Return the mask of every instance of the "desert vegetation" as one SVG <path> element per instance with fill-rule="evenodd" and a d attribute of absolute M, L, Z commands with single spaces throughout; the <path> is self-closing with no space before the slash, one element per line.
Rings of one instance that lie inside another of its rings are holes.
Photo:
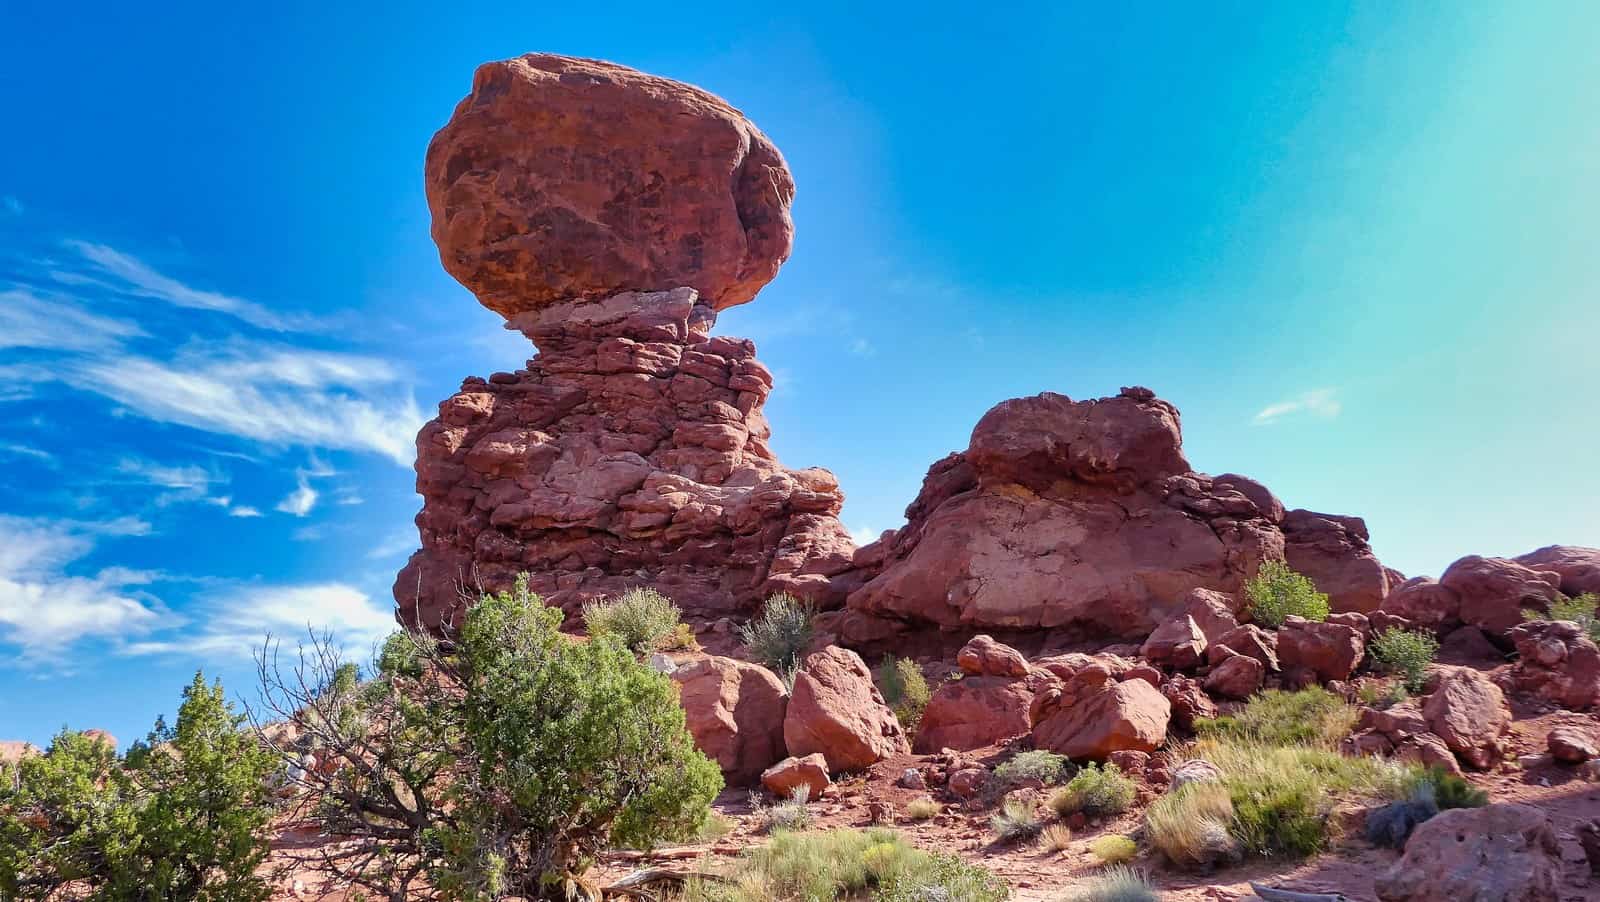
<path fill-rule="evenodd" d="M 694 636 L 681 621 L 681 612 L 677 605 L 660 592 L 649 588 L 630 588 L 617 597 L 586 603 L 582 609 L 583 620 L 590 635 L 612 635 L 636 655 L 644 655 L 660 649 L 692 646 Z"/>
<path fill-rule="evenodd" d="M 1423 690 L 1426 679 L 1428 665 L 1434 661 L 1439 648 L 1438 640 L 1430 633 L 1391 627 L 1374 638 L 1367 648 L 1375 670 L 1397 676 L 1407 693 L 1416 694 Z"/>
<path fill-rule="evenodd" d="M 1600 617 L 1597 617 L 1597 608 L 1600 608 L 1600 593 L 1584 593 L 1573 597 L 1561 596 L 1551 604 L 1548 611 L 1543 612 L 1533 609 L 1524 609 L 1522 615 L 1524 620 L 1543 620 L 1566 621 L 1577 624 L 1593 642 L 1600 643 Z"/>
<path fill-rule="evenodd" d="M 914 660 L 886 655 L 876 671 L 877 684 L 885 699 L 908 735 L 914 734 L 931 697 L 931 690 L 921 669 Z"/>
<path fill-rule="evenodd" d="M 1048 803 L 1058 816 L 1066 816 L 1080 812 L 1092 818 L 1120 813 L 1132 806 L 1137 786 L 1113 764 L 1102 765 L 1092 762 L 1085 765 L 1059 790 L 1050 797 Z"/>
<path fill-rule="evenodd" d="M 1278 628 L 1291 615 L 1315 621 L 1326 620 L 1330 612 L 1329 596 L 1318 591 L 1314 583 L 1279 560 L 1267 560 L 1261 564 L 1256 575 L 1247 582 L 1245 589 L 1251 615 L 1258 624 L 1270 628 Z"/>
<path fill-rule="evenodd" d="M 787 593 L 777 593 L 767 599 L 759 615 L 739 628 L 739 635 L 752 659 L 770 668 L 790 683 L 801 665 L 802 656 L 813 635 L 812 623 L 814 611 L 811 605 Z"/>

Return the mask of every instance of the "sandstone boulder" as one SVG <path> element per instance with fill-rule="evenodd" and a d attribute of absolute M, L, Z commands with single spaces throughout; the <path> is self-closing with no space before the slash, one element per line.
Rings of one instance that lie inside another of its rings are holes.
<path fill-rule="evenodd" d="M 16 766 L 22 759 L 42 753 L 37 747 L 25 741 L 5 740 L 0 740 L 0 765 Z"/>
<path fill-rule="evenodd" d="M 791 798 L 797 788 L 805 787 L 808 799 L 817 799 L 832 783 L 826 761 L 819 752 L 801 757 L 788 757 L 766 769 L 760 776 L 762 786 L 773 795 L 781 799 Z"/>
<path fill-rule="evenodd" d="M 969 676 L 964 679 L 946 682 L 933 693 L 918 725 L 913 750 L 921 754 L 930 754 L 946 748 L 962 751 L 988 746 L 1030 732 L 1028 712 L 1035 692 L 1029 681 L 1000 676 Z"/>
<path fill-rule="evenodd" d="M 1594 731 L 1571 725 L 1562 725 L 1554 728 L 1547 734 L 1547 747 L 1551 756 L 1555 761 L 1566 764 L 1581 764 L 1586 761 L 1600 757 L 1600 745 L 1597 741 Z"/>
<path fill-rule="evenodd" d="M 1388 572 L 1371 551 L 1367 527 L 1361 518 L 1320 513 L 1304 510 L 1291 510 L 1283 517 L 1284 559 L 1293 569 L 1311 579 L 1320 591 L 1328 594 L 1333 612 L 1369 612 L 1377 609 L 1388 593 Z"/>
<path fill-rule="evenodd" d="M 885 758 L 910 751 L 898 721 L 873 683 L 870 671 L 858 655 L 846 649 L 830 647 L 808 657 L 796 679 L 784 722 L 784 738 L 789 754 L 800 757 L 821 752 L 831 772 L 862 770 Z"/>
<path fill-rule="evenodd" d="M 1185 612 L 1165 622 L 1152 633 L 1141 648 L 1141 654 L 1151 663 L 1177 670 L 1190 669 L 1201 662 L 1207 646 L 1207 638 L 1192 617 Z"/>
<path fill-rule="evenodd" d="M 1095 683 L 1078 679 L 1061 686 L 1041 690 L 1030 711 L 1034 746 L 1076 759 L 1104 760 L 1113 752 L 1121 750 L 1152 752 L 1165 742 L 1172 706 L 1161 692 L 1143 680 Z"/>
<path fill-rule="evenodd" d="M 1348 679 L 1360 663 L 1365 653 L 1365 644 L 1359 630 L 1345 624 L 1312 621 L 1290 615 L 1277 632 L 1277 655 L 1284 670 L 1301 670 L 1311 673 L 1321 682 Z"/>
<path fill-rule="evenodd" d="M 1206 676 L 1203 685 L 1207 692 L 1229 699 L 1242 700 L 1249 698 L 1261 689 L 1265 676 L 1265 667 L 1259 660 L 1242 654 L 1236 654 L 1214 667 Z"/>
<path fill-rule="evenodd" d="M 957 665 L 966 673 L 972 675 L 1022 678 L 1028 676 L 1030 668 L 1025 657 L 1015 649 L 996 641 L 991 636 L 979 634 L 968 641 L 958 652 Z"/>
<path fill-rule="evenodd" d="M 1566 621 L 1531 621 L 1512 628 L 1507 635 L 1515 645 L 1519 658 L 1510 675 L 1517 688 L 1534 694 L 1571 710 L 1587 710 L 1600 705 L 1600 650 L 1578 624 Z"/>
<path fill-rule="evenodd" d="M 851 611 L 889 621 L 955 629 L 1064 629 L 1142 640 L 1159 625 L 1187 611 L 1189 591 L 1200 588 L 1236 595 L 1263 560 L 1284 556 L 1288 520 L 1265 489 L 1240 477 L 1211 477 L 1191 471 L 1182 452 L 1178 412 L 1147 389 L 1129 387 L 1115 397 L 1080 402 L 1052 393 L 1001 402 L 977 423 L 967 449 L 932 466 L 917 498 L 907 509 L 907 525 L 857 554 L 867 581 L 847 597 Z M 1387 577 L 1365 544 L 1365 529 L 1357 520 L 1300 512 L 1296 519 L 1300 555 L 1317 566 L 1336 592 L 1335 606 L 1351 610 L 1375 607 Z M 1343 575 L 1342 562 L 1364 575 Z"/>
<path fill-rule="evenodd" d="M 1513 558 L 1517 563 L 1537 571 L 1555 572 L 1561 578 L 1559 587 L 1563 594 L 1574 597 L 1588 593 L 1600 593 L 1600 549 L 1576 546 L 1553 545 Z"/>
<path fill-rule="evenodd" d="M 787 699 L 782 682 L 763 666 L 728 658 L 712 656 L 691 662 L 675 669 L 670 677 L 679 685 L 680 702 L 686 713 L 686 726 L 700 750 L 719 765 L 729 783 L 738 785 L 752 782 L 770 766 L 786 756 L 783 734 Z"/>
<path fill-rule="evenodd" d="M 1207 649 L 1207 662 L 1214 665 L 1220 663 L 1235 654 L 1242 654 L 1253 658 L 1262 663 L 1269 672 L 1279 670 L 1279 660 L 1277 654 L 1277 633 L 1261 629 L 1253 624 L 1246 624 L 1234 628 L 1221 636 Z"/>
<path fill-rule="evenodd" d="M 1561 578 L 1555 571 L 1533 569 L 1511 560 L 1472 555 L 1457 560 L 1441 575 L 1440 584 L 1454 592 L 1459 600 L 1459 616 L 1462 622 L 1477 626 L 1492 636 L 1501 636 L 1523 620 L 1522 610 L 1529 609 L 1544 611 L 1558 598 Z"/>
<path fill-rule="evenodd" d="M 1183 601 L 1185 611 L 1198 627 L 1208 643 L 1216 642 L 1223 635 L 1238 627 L 1236 604 L 1231 596 L 1211 589 L 1197 588 L 1188 592 Z"/>
<path fill-rule="evenodd" d="M 1460 597 L 1454 590 L 1429 577 L 1413 577 L 1393 588 L 1382 602 L 1381 611 L 1405 618 L 1420 627 L 1438 630 L 1460 623 Z"/>
<path fill-rule="evenodd" d="M 1199 682 L 1180 675 L 1175 675 L 1160 687 L 1163 695 L 1170 704 L 1172 722 L 1182 729 L 1192 731 L 1196 720 L 1214 718 L 1220 713 L 1216 704 L 1206 693 Z"/>
<path fill-rule="evenodd" d="M 434 237 L 445 269 L 491 309 L 509 317 L 553 303 L 608 296 L 623 291 L 692 287 L 716 310 L 749 301 L 772 278 L 791 251 L 793 228 L 789 210 L 796 186 L 777 148 L 736 109 L 701 89 L 606 62 L 540 53 L 480 65 L 471 90 L 427 148 L 425 181 Z"/>
<path fill-rule="evenodd" d="M 1382 902 L 1467 902 L 1473 900 L 1500 902 L 1558 902 L 1562 860 L 1550 816 L 1535 808 L 1517 804 L 1497 804 L 1484 807 L 1447 810 L 1418 826 L 1407 842 L 1403 857 L 1376 880 L 1375 889 Z"/>
<path fill-rule="evenodd" d="M 1497 763 L 1503 754 L 1502 736 L 1510 726 L 1511 715 L 1502 692 L 1488 677 L 1476 671 L 1462 668 L 1449 671 L 1441 675 L 1435 688 L 1422 704 L 1421 711 L 1429 727 L 1466 766 L 1479 770 L 1485 770 Z"/>

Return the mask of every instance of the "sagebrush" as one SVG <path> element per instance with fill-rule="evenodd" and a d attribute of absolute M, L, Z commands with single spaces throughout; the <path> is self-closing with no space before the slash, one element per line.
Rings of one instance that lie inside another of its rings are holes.
<path fill-rule="evenodd" d="M 1415 695 L 1423 690 L 1426 679 L 1428 665 L 1433 662 L 1439 649 L 1439 642 L 1431 633 L 1390 627 L 1372 640 L 1367 647 L 1375 669 L 1399 677 L 1406 691 Z"/>
<path fill-rule="evenodd" d="M 1001 787 L 1015 786 L 1026 782 L 1035 781 L 1042 785 L 1051 785 L 1061 782 L 1071 764 L 1064 756 L 1044 750 L 1026 750 L 1015 755 L 995 768 L 992 775 L 993 781 Z"/>
<path fill-rule="evenodd" d="M 919 665 L 909 658 L 897 658 L 887 654 L 880 664 L 877 673 L 877 680 L 881 693 L 908 735 L 914 735 L 931 697 L 930 687 Z"/>
<path fill-rule="evenodd" d="M 812 639 L 814 611 L 811 605 L 787 593 L 777 593 L 767 599 L 759 616 L 739 628 L 740 637 L 753 659 L 772 669 L 789 682 L 800 668 L 802 655 Z"/>
<path fill-rule="evenodd" d="M 1120 813 L 1130 807 L 1134 799 L 1137 787 L 1134 781 L 1127 777 L 1113 764 L 1098 764 L 1090 762 L 1077 772 L 1064 786 L 1050 797 L 1048 805 L 1059 815 L 1065 816 L 1078 812 L 1094 817 Z"/>
<path fill-rule="evenodd" d="M 1591 639 L 1600 645 L 1600 617 L 1597 617 L 1597 608 L 1600 608 L 1600 594 L 1592 593 L 1585 593 L 1575 597 L 1562 596 L 1552 603 L 1548 613 L 1530 609 L 1522 611 L 1524 620 L 1545 620 L 1573 622 L 1582 628 Z"/>
<path fill-rule="evenodd" d="M 686 635 L 682 630 L 681 611 L 676 604 L 656 589 L 635 587 L 627 590 L 617 597 L 583 604 L 582 615 L 587 629 L 591 636 L 614 635 L 636 655 L 643 655 L 671 645 L 683 643 Z"/>
<path fill-rule="evenodd" d="M 1260 565 L 1257 574 L 1248 581 L 1245 587 L 1252 619 L 1260 625 L 1274 629 L 1282 625 L 1288 616 L 1298 616 L 1308 620 L 1325 621 L 1330 614 L 1329 596 L 1318 591 L 1310 579 L 1290 568 L 1287 563 L 1277 560 L 1266 560 Z"/>

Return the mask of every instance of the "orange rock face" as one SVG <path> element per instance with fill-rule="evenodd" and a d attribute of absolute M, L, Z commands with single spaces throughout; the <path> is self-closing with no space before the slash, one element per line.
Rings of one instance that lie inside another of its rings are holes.
<path fill-rule="evenodd" d="M 797 676 L 785 718 L 784 737 L 790 755 L 801 757 L 820 752 L 833 772 L 863 770 L 878 761 L 911 750 L 896 717 L 883 700 L 864 662 L 854 652 L 834 646 L 811 655 Z"/>
<path fill-rule="evenodd" d="M 788 210 L 796 188 L 780 152 L 737 109 L 701 89 L 606 62 L 544 54 L 527 55 L 478 67 L 471 91 L 430 144 L 426 158 L 426 187 L 434 237 L 445 269 L 491 309 L 507 317 L 577 298 L 599 298 L 626 291 L 694 287 L 710 307 L 717 310 L 750 301 L 790 254 L 794 227 Z"/>

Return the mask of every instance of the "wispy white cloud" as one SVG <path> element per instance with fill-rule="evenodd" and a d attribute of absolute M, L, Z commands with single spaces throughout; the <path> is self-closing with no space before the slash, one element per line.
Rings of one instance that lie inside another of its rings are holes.
<path fill-rule="evenodd" d="M 254 507 L 245 505 L 231 506 L 228 510 L 228 516 L 239 518 L 255 518 L 263 516 L 262 512 L 258 509 Z"/>
<path fill-rule="evenodd" d="M 1333 388 L 1321 388 L 1266 406 L 1255 415 L 1252 421 L 1253 425 L 1270 425 L 1290 416 L 1309 415 L 1326 419 L 1336 418 L 1342 411 L 1342 403 L 1337 397 L 1337 390 Z"/>
<path fill-rule="evenodd" d="M 145 334 L 136 324 L 87 312 L 67 297 L 44 298 L 22 287 L 0 291 L 0 349 L 12 348 L 84 352 L 114 350 L 123 340 Z"/>
<path fill-rule="evenodd" d="M 310 485 L 309 475 L 306 471 L 301 470 L 296 473 L 297 487 L 292 491 L 276 506 L 276 510 L 297 517 L 306 517 L 316 505 L 320 493 Z"/>
<path fill-rule="evenodd" d="M 875 346 L 867 339 L 863 337 L 856 337 L 851 342 L 849 346 L 850 352 L 857 356 L 867 357 L 874 356 L 876 352 Z"/>
<path fill-rule="evenodd" d="M 56 458 L 53 453 L 21 443 L 7 442 L 0 442 L 0 455 L 6 455 L 16 457 L 23 457 L 37 460 L 50 466 L 56 466 Z"/>
<path fill-rule="evenodd" d="M 159 602 L 135 588 L 150 580 L 149 574 L 117 567 L 105 568 L 89 576 L 69 574 L 68 567 L 91 553 L 101 537 L 143 534 L 149 525 L 133 518 L 91 523 L 0 515 L 0 643 L 18 649 L 21 662 L 33 665 L 59 662 L 63 653 L 76 642 L 91 638 L 119 640 L 148 633 L 169 619 Z"/>
<path fill-rule="evenodd" d="M 240 587 L 198 601 L 192 613 L 198 628 L 179 637 L 163 638 L 131 643 L 124 649 L 127 654 L 142 655 L 171 653 L 244 654 L 260 646 L 267 633 L 290 642 L 306 636 L 308 630 L 329 634 L 338 645 L 353 650 L 368 650 L 396 629 L 391 606 L 346 583 L 331 582 L 301 585 Z"/>
<path fill-rule="evenodd" d="M 882 532 L 869 526 L 862 525 L 850 531 L 851 538 L 857 546 L 862 546 L 877 541 Z"/>
<path fill-rule="evenodd" d="M 76 240 L 64 242 L 67 247 L 77 252 L 97 270 L 120 281 L 122 289 L 134 296 L 160 300 L 181 308 L 213 311 L 229 315 L 256 327 L 272 331 L 303 331 L 315 327 L 315 321 L 308 317 L 283 315 L 255 302 L 223 293 L 194 288 L 155 270 L 137 258 L 105 245 Z"/>
<path fill-rule="evenodd" d="M 308 350 L 241 340 L 218 346 L 212 344 L 188 346 L 168 361 L 130 354 L 106 355 L 65 363 L 56 377 L 78 389 L 101 394 L 145 418 L 272 444 L 376 452 L 409 467 L 414 457 L 414 438 L 424 419 L 410 392 L 399 388 L 399 374 L 386 361 L 358 355 Z"/>

